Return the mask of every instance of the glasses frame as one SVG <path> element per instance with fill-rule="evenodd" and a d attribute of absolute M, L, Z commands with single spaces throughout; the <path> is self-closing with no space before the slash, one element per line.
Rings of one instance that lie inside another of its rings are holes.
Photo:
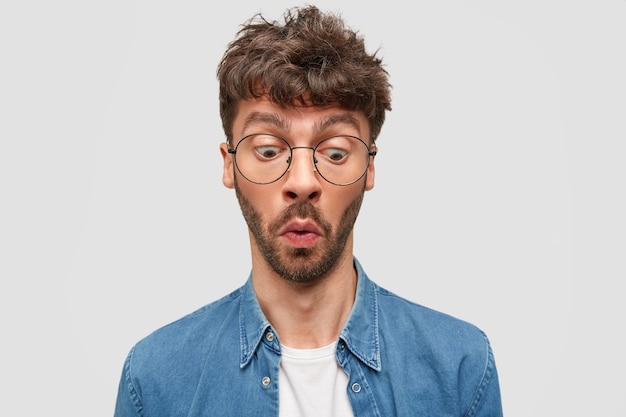
<path fill-rule="evenodd" d="M 335 135 L 322 139 L 315 147 L 305 146 L 298 146 L 292 147 L 287 140 L 277 135 L 269 133 L 254 133 L 245 136 L 239 140 L 234 149 L 228 147 L 228 153 L 232 155 L 238 172 L 248 181 L 259 185 L 267 185 L 279 181 L 290 170 L 293 159 L 293 149 L 309 149 L 313 151 L 313 162 L 316 172 L 328 183 L 338 186 L 348 186 L 353 184 L 360 180 L 366 173 L 370 163 L 371 157 L 373 157 L 377 154 L 377 150 L 372 150 L 375 146 L 374 142 L 370 147 L 359 137 L 351 135 Z M 261 136 L 259 135 L 272 136 L 282 141 L 286 144 L 290 151 L 289 157 L 287 161 L 287 166 L 284 172 L 277 178 L 268 182 L 258 182 L 250 179 L 243 173 L 238 164 L 236 156 L 239 145 L 246 139 L 253 136 Z M 330 181 L 318 170 L 317 164 L 317 160 L 315 157 L 315 152 L 320 145 L 326 141 L 338 137 L 346 137 L 355 139 L 361 142 L 368 149 L 368 159 L 362 174 L 357 178 L 349 183 L 341 184 Z"/>

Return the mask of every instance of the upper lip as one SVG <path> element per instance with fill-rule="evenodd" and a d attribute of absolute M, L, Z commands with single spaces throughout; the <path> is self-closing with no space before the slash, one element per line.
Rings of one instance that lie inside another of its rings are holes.
<path fill-rule="evenodd" d="M 279 236 L 291 232 L 303 232 L 314 233 L 319 235 L 323 234 L 321 230 L 314 222 L 306 220 L 292 220 L 279 229 Z"/>

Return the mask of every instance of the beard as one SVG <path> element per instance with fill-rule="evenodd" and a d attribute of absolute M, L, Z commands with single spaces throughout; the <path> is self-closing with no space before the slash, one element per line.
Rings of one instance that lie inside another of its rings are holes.
<path fill-rule="evenodd" d="M 351 201 L 344 211 L 339 222 L 335 228 L 327 221 L 323 217 L 319 210 L 309 203 L 294 203 L 282 211 L 276 219 L 266 224 L 260 213 L 256 211 L 249 200 L 241 194 L 235 177 L 235 191 L 244 217 L 262 255 L 273 270 L 283 279 L 294 282 L 308 283 L 321 279 L 331 272 L 344 252 L 346 242 L 352 231 L 363 200 L 365 187 L 361 191 L 356 198 Z M 314 221 L 323 232 L 324 239 L 313 247 L 303 248 L 285 247 L 279 244 L 276 238 L 279 229 L 286 223 L 294 218 L 306 218 Z"/>

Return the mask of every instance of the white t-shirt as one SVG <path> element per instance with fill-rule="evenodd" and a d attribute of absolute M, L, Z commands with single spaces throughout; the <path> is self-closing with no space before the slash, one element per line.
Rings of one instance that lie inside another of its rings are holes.
<path fill-rule="evenodd" d="M 335 357 L 336 343 L 321 348 L 304 350 L 291 348 L 281 345 L 281 361 L 279 371 L 279 417 L 354 417 L 347 394 L 348 376 L 338 364 Z"/>

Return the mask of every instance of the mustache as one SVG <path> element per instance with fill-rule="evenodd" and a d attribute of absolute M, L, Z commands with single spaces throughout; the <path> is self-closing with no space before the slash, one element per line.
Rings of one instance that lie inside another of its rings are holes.
<path fill-rule="evenodd" d="M 289 206 L 281 212 L 277 219 L 274 220 L 270 226 L 270 231 L 275 233 L 286 223 L 296 218 L 309 219 L 313 221 L 328 235 L 332 229 L 332 227 L 328 222 L 324 220 L 320 212 L 310 203 L 296 203 Z"/>

